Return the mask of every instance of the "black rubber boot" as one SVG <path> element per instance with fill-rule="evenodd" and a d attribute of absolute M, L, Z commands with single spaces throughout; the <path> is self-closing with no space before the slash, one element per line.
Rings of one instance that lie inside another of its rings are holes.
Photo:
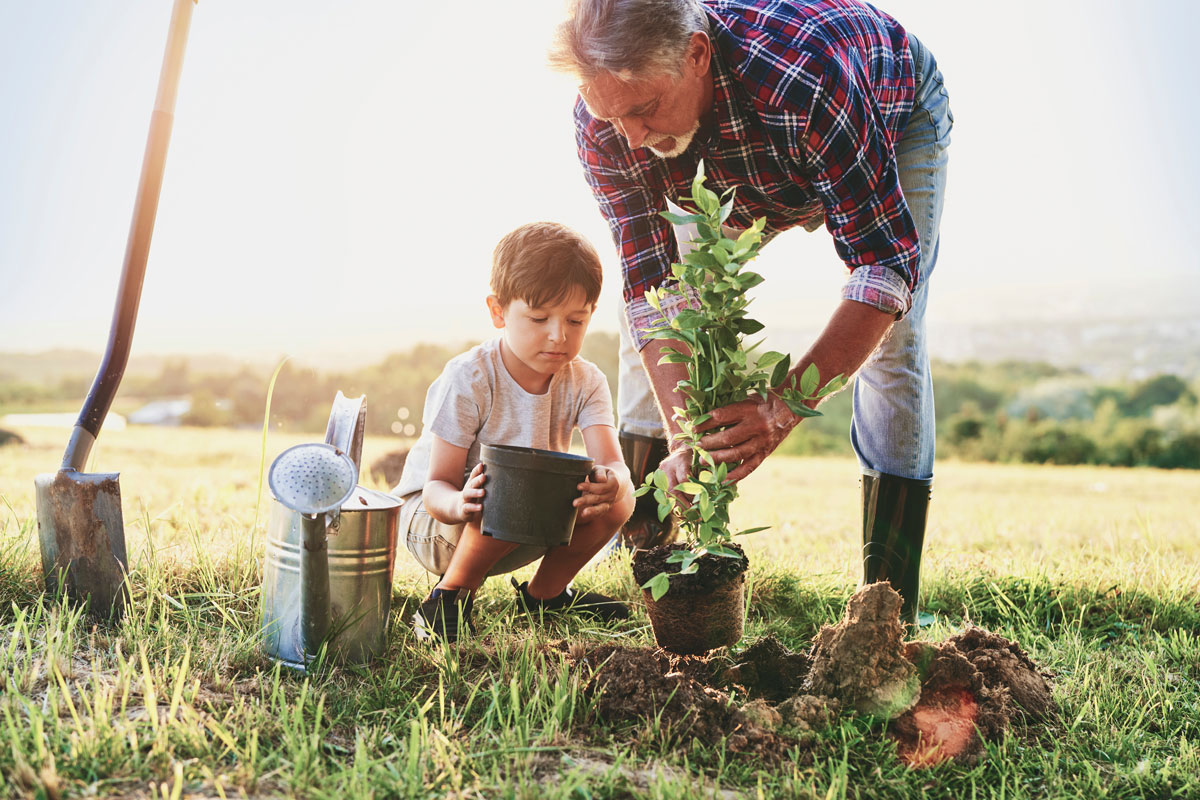
<path fill-rule="evenodd" d="M 658 505 L 652 493 L 637 497 L 634 511 L 617 536 L 617 544 L 632 549 L 648 549 L 657 545 L 668 544 L 676 540 L 677 532 L 673 519 L 669 517 L 661 522 L 658 518 Z M 652 473 L 668 454 L 667 440 L 624 432 L 619 432 L 619 441 L 634 487 L 640 487 L 648 474 Z"/>
<path fill-rule="evenodd" d="M 917 623 L 921 558 L 932 480 L 909 479 L 874 471 L 865 471 L 861 477 L 863 509 L 863 551 L 864 585 L 885 579 L 902 596 L 901 621 L 915 631 Z"/>

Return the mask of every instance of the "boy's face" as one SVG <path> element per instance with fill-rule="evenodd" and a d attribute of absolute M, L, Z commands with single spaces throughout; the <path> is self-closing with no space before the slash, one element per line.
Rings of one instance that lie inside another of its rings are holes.
<path fill-rule="evenodd" d="M 489 295 L 487 302 L 494 326 L 503 330 L 502 338 L 510 354 L 515 358 L 516 364 L 505 363 L 521 385 L 542 383 L 579 354 L 594 308 L 587 300 L 582 289 L 574 288 L 565 298 L 554 303 L 539 307 L 532 307 L 522 300 L 514 300 L 502 307 L 495 295 Z M 545 387 L 539 386 L 534 389 L 539 391 Z"/>

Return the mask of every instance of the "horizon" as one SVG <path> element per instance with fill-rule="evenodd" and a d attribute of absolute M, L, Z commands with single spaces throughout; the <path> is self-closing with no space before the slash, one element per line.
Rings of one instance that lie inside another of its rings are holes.
<path fill-rule="evenodd" d="M 575 87 L 543 66 L 559 2 L 536 0 L 518 17 L 493 4 L 474 5 L 469 26 L 450 8 L 429 9 L 431 31 L 454 31 L 463 52 L 486 55 L 505 42 L 502 57 L 444 60 L 441 36 L 404 36 L 410 16 L 392 4 L 353 1 L 335 9 L 313 2 L 238 4 L 210 0 L 195 9 L 132 356 L 220 353 L 236 358 L 290 355 L 303 363 L 336 356 L 361 361 L 417 343 L 480 340 L 492 331 L 482 307 L 491 248 L 502 233 L 531 218 L 559 219 L 592 238 L 604 260 L 606 280 L 593 330 L 614 330 L 619 306 L 615 251 L 576 162 L 570 119 Z M 956 117 L 939 276 L 931 285 L 930 338 L 967 325 L 1193 314 L 1200 301 L 1188 224 L 1199 212 L 1200 155 L 1189 144 L 1200 111 L 1173 98 L 1189 95 L 1186 36 L 1200 9 L 1179 0 L 1134 7 L 1118 3 L 1021 4 L 983 11 L 951 2 L 878 2 L 931 48 L 944 72 Z M 104 349 L 170 10 L 168 3 L 139 0 L 114 11 L 78 1 L 0 9 L 0 99 L 19 123 L 0 134 L 0 350 Z M 845 278 L 826 231 L 783 234 L 755 263 L 768 280 L 754 307 L 772 339 L 821 327 Z M 428 74 L 430 63 L 443 66 L 441 82 L 410 77 Z"/>

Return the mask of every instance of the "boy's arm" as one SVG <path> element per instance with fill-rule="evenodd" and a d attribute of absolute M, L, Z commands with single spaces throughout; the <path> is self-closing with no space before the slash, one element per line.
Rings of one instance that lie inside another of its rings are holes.
<path fill-rule="evenodd" d="M 463 478 L 468 450 L 454 445 L 436 436 L 431 437 L 432 441 L 429 469 L 422 496 L 424 507 L 435 519 L 445 524 L 457 524 L 477 520 L 482 510 L 481 502 L 484 495 L 483 485 L 485 478 L 481 464 L 476 465 L 463 487 Z"/>
<path fill-rule="evenodd" d="M 605 514 L 614 509 L 623 509 L 627 517 L 632 511 L 634 503 L 633 487 L 629 470 L 624 461 L 615 429 L 610 425 L 596 424 L 583 429 L 582 433 L 587 453 L 595 463 L 592 474 L 582 486 L 583 495 L 574 502 L 580 508 L 579 517 L 586 520 Z"/>

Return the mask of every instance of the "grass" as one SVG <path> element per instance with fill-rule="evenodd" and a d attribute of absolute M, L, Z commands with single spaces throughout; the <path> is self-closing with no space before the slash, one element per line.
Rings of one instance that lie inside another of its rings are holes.
<path fill-rule="evenodd" d="M 103 434 L 96 448 L 95 470 L 120 470 L 134 603 L 120 624 L 100 627 L 41 591 L 32 478 L 58 466 L 65 432 L 23 429 L 27 443 L 0 451 L 0 797 L 310 797 L 687 798 L 717 796 L 824 798 L 855 797 L 1200 797 L 1200 526 L 1195 515 L 1200 473 L 944 463 L 939 467 L 925 572 L 924 605 L 937 619 L 922 635 L 940 639 L 970 619 L 1019 640 L 1055 677 L 1059 713 L 1047 728 L 1013 734 L 992 746 L 980 764 L 914 772 L 901 766 L 871 720 L 846 719 L 823 731 L 816 761 L 770 767 L 728 755 L 719 742 L 690 740 L 654 721 L 614 727 L 599 719 L 554 642 L 651 644 L 644 612 L 616 628 L 567 619 L 539 625 L 515 613 L 511 589 L 498 580 L 485 587 L 475 609 L 487 635 L 454 649 L 418 644 L 404 622 L 430 582 L 401 552 L 397 561 L 389 651 L 370 667 L 329 667 L 306 680 L 263 659 L 257 636 L 262 530 L 254 531 L 260 442 L 258 432 L 131 429 Z M 744 541 L 753 565 L 748 639 L 771 631 L 796 648 L 805 645 L 820 625 L 837 618 L 857 579 L 855 468 L 843 459 L 775 459 L 744 484 L 733 522 L 773 527 Z M 627 559 L 619 557 L 586 570 L 579 583 L 634 600 Z M 270 455 L 300 440 L 271 434 Z M 366 462 L 382 454 L 388 443 L 368 440 Z"/>

